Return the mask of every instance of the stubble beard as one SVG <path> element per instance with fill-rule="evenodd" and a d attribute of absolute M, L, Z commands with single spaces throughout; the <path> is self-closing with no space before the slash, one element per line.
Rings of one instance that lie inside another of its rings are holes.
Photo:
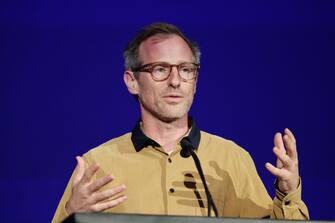
<path fill-rule="evenodd" d="M 147 113 L 148 112 L 154 117 L 164 122 L 169 123 L 170 123 L 177 120 L 182 118 L 186 115 L 187 115 L 189 111 L 193 101 L 193 97 L 177 104 L 169 103 L 168 103 L 164 101 L 158 101 L 154 103 L 154 106 L 147 105 L 146 103 L 142 101 L 140 102 L 143 110 L 144 109 Z"/>

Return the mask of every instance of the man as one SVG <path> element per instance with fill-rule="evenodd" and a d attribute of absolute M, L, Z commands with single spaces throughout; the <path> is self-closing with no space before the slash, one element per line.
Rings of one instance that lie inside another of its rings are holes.
<path fill-rule="evenodd" d="M 280 133 L 275 134 L 273 151 L 277 158 L 276 167 L 267 162 L 266 167 L 276 178 L 276 196 L 272 202 L 258 175 L 252 160 L 247 152 L 232 142 L 199 130 L 192 119 L 188 115 L 195 94 L 200 60 L 200 52 L 198 47 L 184 36 L 176 26 L 163 23 L 155 23 L 144 28 L 130 43 L 124 52 L 125 66 L 124 81 L 130 93 L 136 96 L 140 105 L 141 121 L 137 123 L 132 132 L 111 140 L 91 150 L 82 157 L 77 157 L 78 163 L 56 211 L 53 222 L 59 222 L 73 212 L 104 212 L 180 215 L 207 216 L 207 204 L 204 188 L 192 158 L 184 158 L 180 155 L 182 138 L 186 138 L 191 144 L 202 164 L 210 192 L 218 210 L 218 215 L 229 217 L 308 219 L 308 211 L 301 199 L 301 184 L 299 173 L 295 138 L 291 131 L 286 128 L 283 138 Z"/>

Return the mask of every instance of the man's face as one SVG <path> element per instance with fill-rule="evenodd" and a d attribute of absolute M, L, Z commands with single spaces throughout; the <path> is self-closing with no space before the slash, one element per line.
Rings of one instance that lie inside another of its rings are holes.
<path fill-rule="evenodd" d="M 159 82 L 153 80 L 150 73 L 144 72 L 139 73 L 137 80 L 137 92 L 141 108 L 142 115 L 150 115 L 163 121 L 172 121 L 187 116 L 187 115 L 192 103 L 196 88 L 196 80 L 184 81 L 180 78 L 177 68 L 173 67 L 170 75 L 167 80 Z M 192 51 L 184 40 L 180 37 L 176 35 L 169 35 L 159 34 L 149 38 L 140 44 L 139 55 L 142 65 L 155 62 L 166 62 L 172 64 L 178 64 L 186 62 L 194 62 Z"/>

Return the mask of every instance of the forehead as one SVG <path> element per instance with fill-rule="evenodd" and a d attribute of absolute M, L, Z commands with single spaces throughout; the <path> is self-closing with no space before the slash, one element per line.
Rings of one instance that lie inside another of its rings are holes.
<path fill-rule="evenodd" d="M 144 64 L 147 63 L 157 62 L 159 61 L 172 63 L 191 62 L 193 61 L 193 54 L 190 48 L 183 38 L 177 35 L 173 34 L 157 34 L 151 37 L 150 37 L 141 43 L 139 49 L 139 55 L 140 59 Z"/>

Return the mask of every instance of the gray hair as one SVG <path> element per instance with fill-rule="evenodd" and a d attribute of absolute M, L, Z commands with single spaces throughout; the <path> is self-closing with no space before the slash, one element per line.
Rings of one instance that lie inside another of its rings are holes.
<path fill-rule="evenodd" d="M 142 62 L 139 57 L 139 47 L 142 42 L 151 37 L 157 34 L 174 34 L 179 36 L 187 43 L 191 50 L 193 54 L 193 58 L 195 63 L 200 64 L 200 59 L 201 53 L 197 43 L 193 42 L 186 38 L 179 28 L 174 25 L 166 23 L 162 23 L 153 23 L 149 25 L 142 28 L 134 38 L 127 46 L 124 51 L 123 58 L 124 56 L 124 65 L 126 70 L 133 70 L 140 66 Z"/>

